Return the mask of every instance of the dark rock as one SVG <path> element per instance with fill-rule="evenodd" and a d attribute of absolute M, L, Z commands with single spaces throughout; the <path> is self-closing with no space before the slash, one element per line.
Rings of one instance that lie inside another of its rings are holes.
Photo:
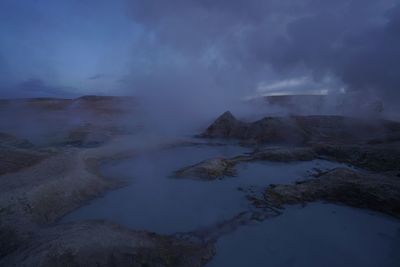
<path fill-rule="evenodd" d="M 361 173 L 348 169 L 339 168 L 331 171 L 315 179 L 306 180 L 299 183 L 288 185 L 277 185 L 273 187 L 268 187 L 265 192 L 265 201 L 271 205 L 276 207 L 280 207 L 285 204 L 294 204 L 324 200 L 329 202 L 340 203 L 359 208 L 365 208 L 381 212 L 398 217 L 400 217 L 400 180 L 394 177 Z"/>
<path fill-rule="evenodd" d="M 228 159 L 220 158 L 209 159 L 179 170 L 174 173 L 177 178 L 184 178 L 206 180 L 211 180 L 220 179 L 224 177 L 235 176 L 235 166 L 240 163 L 254 161 L 259 161 L 263 160 L 283 162 L 298 161 L 306 161 L 316 159 L 317 155 L 312 148 L 298 148 L 276 147 L 272 148 L 260 149 L 253 153 L 252 154 L 236 156 Z"/>
<path fill-rule="evenodd" d="M 242 132 L 246 130 L 246 123 L 244 123 L 238 120 L 233 116 L 231 112 L 227 111 L 226 112 L 216 119 L 214 123 L 207 128 L 206 132 L 201 135 L 203 137 L 226 137 L 231 138 L 229 137 L 235 138 L 239 137 L 242 133 Z"/>
<path fill-rule="evenodd" d="M 204 180 L 213 180 L 227 176 L 235 176 L 235 171 L 234 169 L 235 163 L 229 160 L 221 158 L 217 158 L 215 159 L 211 159 L 203 161 L 199 163 L 182 169 L 175 172 L 176 177 L 181 178 L 188 178 Z"/>
<path fill-rule="evenodd" d="M 305 140 L 301 129 L 296 128 L 296 125 L 292 124 L 290 118 L 276 118 L 268 117 L 253 123 L 248 123 L 237 120 L 228 110 L 216 120 L 201 136 L 209 138 L 219 137 L 220 138 L 230 138 L 253 141 L 260 143 L 269 142 L 285 142 L 290 140 L 292 142 L 301 142 Z"/>
<path fill-rule="evenodd" d="M 400 170 L 400 149 L 394 146 L 388 147 L 361 145 L 336 145 L 320 144 L 314 146 L 314 150 L 319 156 L 327 159 L 351 164 L 355 166 L 374 171 L 379 171 L 383 172 Z"/>
<path fill-rule="evenodd" d="M 253 122 L 245 122 L 238 120 L 229 112 L 225 112 L 210 126 L 206 130 L 201 136 L 209 138 L 230 138 L 259 143 L 275 143 L 300 144 L 306 144 L 318 142 L 345 143 L 364 143 L 372 139 L 400 133 L 400 123 L 374 119 L 370 121 L 365 119 L 339 116 L 300 116 L 278 117 L 266 117 L 260 120 Z"/>
<path fill-rule="evenodd" d="M 301 161 L 307 161 L 312 160 L 318 157 L 318 156 L 312 148 L 292 148 L 280 147 L 278 148 L 268 148 L 258 151 L 251 155 L 253 160 L 259 160 L 278 161 L 282 162 Z"/>

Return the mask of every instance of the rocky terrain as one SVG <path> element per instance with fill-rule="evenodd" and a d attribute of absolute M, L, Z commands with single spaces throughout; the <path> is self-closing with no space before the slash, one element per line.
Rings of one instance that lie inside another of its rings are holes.
<path fill-rule="evenodd" d="M 0 175 L 11 172 L 14 172 L 19 170 L 33 165 L 38 163 L 49 156 L 49 153 L 45 151 L 41 151 L 33 148 L 33 144 L 26 140 L 17 138 L 11 134 L 0 133 Z"/>
<path fill-rule="evenodd" d="M 184 175 L 189 178 L 208 180 L 226 177 L 235 172 L 235 165 L 245 162 L 256 161 L 276 161 L 280 162 L 305 161 L 316 159 L 323 159 L 345 163 L 359 168 L 359 170 L 349 169 L 335 169 L 328 172 L 319 172 L 311 179 L 299 181 L 292 185 L 271 185 L 265 189 L 262 199 L 249 193 L 248 197 L 256 207 L 265 208 L 281 208 L 286 204 L 297 204 L 322 200 L 361 208 L 365 208 L 385 213 L 396 217 L 400 217 L 400 144 L 393 139 L 384 137 L 399 134 L 399 123 L 389 121 L 369 122 L 361 119 L 341 117 L 321 116 L 294 117 L 284 118 L 267 118 L 251 123 L 247 123 L 237 120 L 230 112 L 226 112 L 215 121 L 201 136 L 205 137 L 232 138 L 258 144 L 252 153 L 225 159 L 210 159 L 180 170 L 176 174 L 180 176 Z M 266 143 L 284 142 L 284 146 L 265 146 Z M 376 138 L 382 138 L 380 142 L 375 142 Z M 291 131 L 289 136 L 286 131 Z"/>
<path fill-rule="evenodd" d="M 122 110 L 121 102 L 132 103 L 121 98 L 93 97 L 85 97 L 74 100 L 50 99 L 9 100 L 0 102 L 0 110 L 5 111 L 20 106 L 33 108 L 35 112 L 33 120 L 43 119 L 38 110 L 57 111 L 56 120 L 78 114 L 86 119 L 70 127 L 64 128 L 62 134 L 44 143 L 36 144 L 10 133 L 0 133 L 0 266 L 203 266 L 213 255 L 213 247 L 208 244 L 191 242 L 145 232 L 132 231 L 111 223 L 100 221 L 91 221 L 58 225 L 57 221 L 65 214 L 81 206 L 86 202 L 112 189 L 124 185 L 119 179 L 110 180 L 101 176 L 98 168 L 101 161 L 132 155 L 137 150 L 129 145 L 133 133 L 120 128 L 119 119 L 124 116 L 132 116 L 131 111 Z M 59 123 L 47 125 L 46 131 L 58 130 Z M 93 117 L 87 113 L 97 113 L 112 120 L 99 120 L 99 116 Z M 71 114 L 71 109 L 79 109 L 79 114 L 74 110 Z"/>
<path fill-rule="evenodd" d="M 119 144 L 117 140 L 113 140 L 108 145 L 88 150 L 71 147 L 59 148 L 37 163 L 30 166 L 20 166 L 18 171 L 14 170 L 1 176 L 0 190 L 1 194 L 0 203 L 0 246 L 1 256 L 5 256 L 0 261 L 0 266 L 115 266 L 172 266 L 201 266 L 211 258 L 213 254 L 212 247 L 205 244 L 195 244 L 188 241 L 179 241 L 169 237 L 156 235 L 144 232 L 129 231 L 121 227 L 104 222 L 86 222 L 64 225 L 53 225 L 60 217 L 85 203 L 87 201 L 123 184 L 116 180 L 103 179 L 98 171 L 98 163 L 105 159 L 135 153 L 127 149 L 124 141 Z"/>
<path fill-rule="evenodd" d="M 357 118 L 338 116 L 300 116 L 278 117 L 266 117 L 260 120 L 253 122 L 245 122 L 237 119 L 228 111 L 223 114 L 202 133 L 200 137 L 211 138 L 222 138 L 235 139 L 252 144 L 275 144 L 308 145 L 314 143 L 322 142 L 327 143 L 354 144 L 360 144 L 380 138 L 384 138 L 400 136 L 400 123 L 390 121 L 374 119 L 372 120 Z"/>
<path fill-rule="evenodd" d="M 339 168 L 319 175 L 313 179 L 303 181 L 299 181 L 292 185 L 271 185 L 265 190 L 264 199 L 260 202 L 255 201 L 259 205 L 263 202 L 267 205 L 271 205 L 277 207 L 281 207 L 285 204 L 298 204 L 322 200 L 335 203 L 339 203 L 359 208 L 365 208 L 385 213 L 396 217 L 400 217 L 400 179 L 397 177 L 374 174 L 361 173 L 356 171 L 344 168 Z"/>
<path fill-rule="evenodd" d="M 343 168 L 326 171 L 315 170 L 313 176 L 293 184 L 271 185 L 259 191 L 243 189 L 254 209 L 239 214 L 231 219 L 188 233 L 179 233 L 169 236 L 130 229 L 105 221 L 86 221 L 62 224 L 59 219 L 88 201 L 125 184 L 121 179 L 107 179 L 100 174 L 99 167 L 102 162 L 131 156 L 140 150 L 135 139 L 135 131 L 141 128 L 139 124 L 123 125 L 136 113 L 134 99 L 113 98 L 89 96 L 76 99 L 29 99 L 0 102 L 0 111 L 11 113 L 22 106 L 33 112 L 27 116 L 39 125 L 43 120 L 47 127 L 38 134 L 47 136 L 45 142 L 24 138 L 24 132 L 9 121 L 9 128 L 3 126 L 0 133 L 0 266 L 203 266 L 212 259 L 215 252 L 214 245 L 220 236 L 229 233 L 244 224 L 281 215 L 285 205 L 325 201 L 378 211 L 396 217 L 400 217 L 400 143 L 400 123 L 375 119 L 371 121 L 363 119 L 338 116 L 305 116 L 269 117 L 253 122 L 245 122 L 237 119 L 227 111 L 200 135 L 204 138 L 219 138 L 237 141 L 251 148 L 252 152 L 228 158 L 213 158 L 176 170 L 175 178 L 209 181 L 235 176 L 237 164 L 261 161 L 289 162 L 319 159 L 345 163 L 356 168 Z M 154 141 L 153 147 L 158 149 L 172 147 L 179 144 L 158 144 Z M 195 144 L 188 142 L 179 145 L 190 146 L 210 145 L 205 142 Z M 24 124 L 27 120 L 17 114 Z M 79 113 L 79 120 L 73 119 Z M 47 114 L 57 114 L 54 118 Z M 63 123 L 68 126 L 60 128 Z"/>
<path fill-rule="evenodd" d="M 319 144 L 306 147 L 274 147 L 256 148 L 254 152 L 229 158 L 223 158 L 209 159 L 194 165 L 183 168 L 179 170 L 174 174 L 178 177 L 195 178 L 206 180 L 220 179 L 235 175 L 235 165 L 245 162 L 260 161 L 282 162 L 305 161 L 309 161 L 315 159 L 322 159 L 344 163 L 361 168 L 366 170 L 388 174 L 399 177 L 400 173 L 400 149 L 393 146 L 348 145 L 341 145 L 323 144 Z"/>

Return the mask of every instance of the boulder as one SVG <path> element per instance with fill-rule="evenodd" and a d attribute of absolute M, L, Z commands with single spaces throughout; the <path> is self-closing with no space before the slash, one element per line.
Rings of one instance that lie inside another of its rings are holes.
<path fill-rule="evenodd" d="M 225 176 L 234 176 L 235 172 L 234 168 L 235 164 L 231 161 L 226 159 L 220 158 L 216 158 L 214 159 L 209 159 L 188 167 L 182 169 L 175 172 L 175 176 L 178 178 L 186 178 L 204 180 L 215 180 L 221 178 Z"/>

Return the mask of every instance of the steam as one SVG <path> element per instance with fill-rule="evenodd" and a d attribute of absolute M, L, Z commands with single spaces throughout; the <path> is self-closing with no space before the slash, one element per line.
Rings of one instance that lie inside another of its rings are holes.
<path fill-rule="evenodd" d="M 143 56 L 135 59 L 137 64 L 133 63 L 134 70 L 129 85 L 141 93 L 176 99 L 174 105 L 187 101 L 192 105 L 200 104 L 209 108 L 216 102 L 220 105 L 226 104 L 225 99 L 237 99 L 252 95 L 264 85 L 281 85 L 274 93 L 284 92 L 299 93 L 328 93 L 352 92 L 367 100 L 377 97 L 394 102 L 399 99 L 400 76 L 396 72 L 400 63 L 400 6 L 398 1 L 378 1 L 342 0 L 331 2 L 311 0 L 293 1 L 226 0 L 208 1 L 185 1 L 138 0 L 130 2 L 132 20 L 144 27 L 143 43 L 135 49 Z M 293 86 L 293 81 L 303 80 L 301 85 Z"/>
<path fill-rule="evenodd" d="M 398 0 L 345 0 L 331 1 L 309 0 L 170 0 L 69 1 L 60 5 L 49 0 L 35 1 L 16 1 L 4 0 L 0 5 L 0 13 L 5 19 L 0 34 L 8 41 L 0 43 L 0 91 L 2 97 L 61 96 L 73 97 L 86 94 L 133 95 L 142 100 L 144 111 L 154 123 L 161 125 L 162 130 L 189 126 L 190 121 L 206 121 L 228 109 L 235 113 L 254 114 L 253 103 L 246 105 L 246 100 L 268 94 L 331 94 L 334 101 L 341 92 L 351 92 L 352 98 L 363 103 L 383 99 L 385 103 L 385 110 L 391 103 L 394 108 L 399 99 L 400 76 L 397 72 L 400 67 L 400 4 Z"/>

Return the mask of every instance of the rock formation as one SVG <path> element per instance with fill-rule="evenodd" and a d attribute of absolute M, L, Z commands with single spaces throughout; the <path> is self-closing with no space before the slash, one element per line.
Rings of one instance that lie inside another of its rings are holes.
<path fill-rule="evenodd" d="M 318 201 L 321 200 L 336 203 L 340 203 L 359 208 L 365 208 L 381 212 L 398 217 L 400 217 L 400 180 L 396 177 L 392 177 L 383 175 L 360 173 L 349 169 L 339 168 L 331 171 L 313 179 L 302 181 L 289 185 L 271 185 L 265 190 L 264 199 L 265 203 L 276 207 L 280 207 L 285 204 L 295 204 Z"/>
<path fill-rule="evenodd" d="M 279 143 L 303 145 L 319 142 L 342 143 L 348 144 L 359 143 L 364 143 L 377 138 L 382 138 L 396 134 L 400 134 L 400 123 L 382 120 L 375 120 L 369 121 L 365 119 L 337 116 L 300 116 L 278 117 L 266 117 L 260 120 L 253 122 L 244 122 L 236 119 L 228 110 L 213 122 L 200 137 L 209 138 L 226 138 L 237 139 L 242 141 L 259 143 Z"/>
<path fill-rule="evenodd" d="M 203 161 L 199 163 L 179 170 L 174 173 L 177 178 L 188 178 L 204 180 L 213 180 L 227 176 L 232 176 L 235 174 L 234 169 L 235 163 L 229 160 L 221 158 L 217 158 L 215 159 L 211 159 Z"/>

